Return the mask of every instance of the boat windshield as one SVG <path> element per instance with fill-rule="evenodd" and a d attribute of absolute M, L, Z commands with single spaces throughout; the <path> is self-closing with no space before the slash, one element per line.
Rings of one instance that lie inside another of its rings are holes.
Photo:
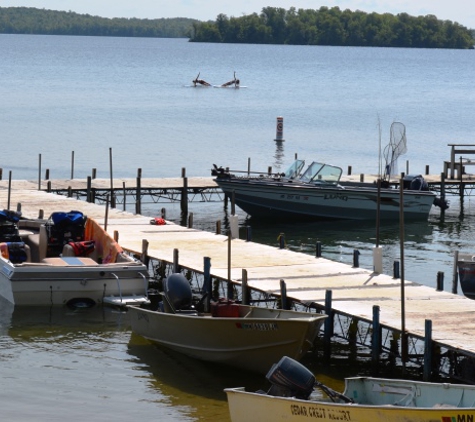
<path fill-rule="evenodd" d="M 326 164 L 315 162 L 313 162 L 306 170 L 299 180 L 306 182 L 323 183 L 328 183 L 335 184 L 339 182 L 342 172 L 342 168 Z"/>
<path fill-rule="evenodd" d="M 302 170 L 305 163 L 305 161 L 303 160 L 296 160 L 286 171 L 284 177 L 292 179 L 298 177 L 300 174 Z"/>

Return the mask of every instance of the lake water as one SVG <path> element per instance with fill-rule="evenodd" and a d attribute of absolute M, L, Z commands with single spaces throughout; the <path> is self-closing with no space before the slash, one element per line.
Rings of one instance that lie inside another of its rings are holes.
<path fill-rule="evenodd" d="M 473 84 L 475 51 L 205 44 L 189 43 L 185 40 L 11 35 L 0 35 L 0 164 L 5 178 L 37 180 L 40 153 L 43 170 L 49 167 L 51 178 L 70 178 L 72 154 L 74 150 L 74 178 L 85 178 L 97 167 L 98 177 L 109 177 L 109 151 L 112 147 L 114 177 L 135 177 L 139 167 L 144 177 L 178 177 L 184 167 L 188 176 L 209 176 L 212 163 L 244 170 L 250 157 L 253 170 L 284 169 L 297 153 L 300 158 L 330 162 L 345 169 L 351 165 L 354 173 L 378 173 L 380 145 L 387 146 L 392 121 L 406 124 L 408 153 L 400 159 L 401 172 L 409 161 L 409 173 L 424 173 L 427 164 L 432 174 L 439 174 L 450 153 L 447 143 L 473 143 L 475 99 Z M 214 368 L 165 353 L 131 334 L 126 315 L 106 310 L 75 312 L 67 310 L 17 309 L 1 317 L 0 355 L 2 416 L 11 421 L 35 420 L 128 420 L 132 417 L 167 420 L 228 420 L 223 387 L 239 385 L 265 388 L 262 378 Z M 435 287 L 437 271 L 445 272 L 446 289 L 450 289 L 453 251 L 475 251 L 473 198 L 466 197 L 462 209 L 455 196 L 443 219 L 435 209 L 428 221 L 406 225 L 405 260 L 406 279 Z M 323 256 L 351 264 L 353 250 L 360 250 L 360 266 L 372 269 L 371 250 L 375 242 L 374 222 L 254 224 L 238 210 L 242 226 L 251 225 L 253 240 L 277 246 L 277 234 L 284 232 L 288 248 L 313 254 L 316 240 L 322 241 Z M 399 258 L 399 225 L 385 223 L 381 230 L 384 271 L 391 274 L 393 261 Z M 214 231 L 215 221 L 226 216 L 221 204 L 191 204 L 195 227 Z M 200 77 L 217 86 L 233 78 L 235 70 L 243 89 L 191 88 L 190 83 L 200 71 Z M 145 212 L 155 216 L 165 206 L 169 220 L 180 221 L 177 204 L 148 205 Z M 284 143 L 279 147 L 274 141 L 277 116 L 284 116 Z"/>

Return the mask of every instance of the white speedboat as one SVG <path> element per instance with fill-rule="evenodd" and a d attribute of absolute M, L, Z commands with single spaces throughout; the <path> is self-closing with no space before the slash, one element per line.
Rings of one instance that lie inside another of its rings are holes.
<path fill-rule="evenodd" d="M 380 218 L 386 220 L 398 220 L 401 210 L 401 194 L 399 189 L 392 188 L 386 183 L 379 189 L 376 183 L 340 182 L 342 168 L 314 161 L 302 172 L 304 160 L 296 160 L 285 173 L 272 175 L 238 172 L 231 172 L 215 166 L 212 175 L 216 176 L 215 181 L 227 196 L 234 197 L 236 205 L 253 217 L 258 217 L 281 219 L 338 219 L 369 220 L 376 219 L 378 204 L 380 211 Z M 416 176 L 406 176 L 402 198 L 404 217 L 408 219 L 427 219 L 433 204 L 443 204 L 429 188 L 421 175 Z"/>
<path fill-rule="evenodd" d="M 157 311 L 133 306 L 128 307 L 132 331 L 160 345 L 197 359 L 229 365 L 252 371 L 265 373 L 271 364 L 286 354 L 299 360 L 312 347 L 326 316 L 314 313 L 300 312 L 241 305 L 236 303 L 218 302 L 211 306 L 211 312 L 207 313 L 200 312 L 192 307 L 192 292 L 188 281 L 180 274 L 173 274 L 165 280 L 162 306 Z"/>
<path fill-rule="evenodd" d="M 279 421 L 294 422 L 317 420 L 325 422 L 342 421 L 365 422 L 374 421 L 397 422 L 434 422 L 471 421 L 475 420 L 475 386 L 444 383 L 433 383 L 403 380 L 363 377 L 347 378 L 343 395 L 319 383 L 308 369 L 288 357 L 284 357 L 272 367 L 267 376 L 272 385 L 268 391 L 246 392 L 244 388 L 230 388 L 226 390 L 232 422 L 246 422 Z M 314 394 L 314 386 L 319 386 L 326 396 Z"/>
<path fill-rule="evenodd" d="M 10 301 L 17 305 L 72 305 L 77 304 L 89 306 L 98 303 L 107 303 L 120 306 L 147 301 L 148 279 L 148 270 L 144 264 L 124 253 L 122 249 L 96 221 L 76 211 L 55 213 L 46 221 L 22 220 L 14 213 L 4 210 L 0 216 L 0 292 L 10 285 L 13 296 Z"/>

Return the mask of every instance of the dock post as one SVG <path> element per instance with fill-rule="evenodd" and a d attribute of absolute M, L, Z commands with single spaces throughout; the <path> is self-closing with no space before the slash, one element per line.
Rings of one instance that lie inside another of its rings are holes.
<path fill-rule="evenodd" d="M 113 238 L 115 242 L 119 242 L 119 233 L 116 229 L 115 231 L 114 229 Z"/>
<path fill-rule="evenodd" d="M 351 175 L 352 171 L 352 166 L 348 166 L 348 173 L 347 173 L 349 177 Z"/>
<path fill-rule="evenodd" d="M 74 178 L 74 151 L 72 151 L 71 158 L 71 175 L 70 179 L 73 180 Z"/>
<path fill-rule="evenodd" d="M 279 237 L 278 235 L 279 247 L 280 249 L 284 249 L 285 247 L 285 235 L 284 233 L 280 233 Z"/>
<path fill-rule="evenodd" d="M 142 242 L 142 247 L 141 260 L 144 265 L 148 268 L 149 264 L 149 260 L 148 251 L 149 242 L 145 239 L 143 239 Z"/>
<path fill-rule="evenodd" d="M 204 302 L 204 312 L 209 314 L 210 310 L 210 304 L 212 292 L 211 277 L 211 258 L 209 257 L 204 257 L 204 279 L 202 295 L 206 295 Z"/>
<path fill-rule="evenodd" d="M 440 189 L 441 199 L 444 203 L 445 201 L 445 174 L 443 171 L 441 174 L 441 182 Z M 444 208 L 441 208 L 441 214 L 442 216 L 446 213 L 445 212 Z"/>
<path fill-rule="evenodd" d="M 331 356 L 331 339 L 333 335 L 333 325 L 332 302 L 332 290 L 327 290 L 325 294 L 325 313 L 327 316 L 324 323 L 324 356 L 326 360 L 329 360 Z"/>
<path fill-rule="evenodd" d="M 112 148 L 109 148 L 109 155 L 110 175 L 110 186 L 111 204 L 111 208 L 115 208 L 115 201 L 113 183 L 113 165 Z"/>
<path fill-rule="evenodd" d="M 221 220 L 218 220 L 216 223 L 216 234 L 219 235 L 221 234 Z"/>
<path fill-rule="evenodd" d="M 136 182 L 136 205 L 135 209 L 136 208 L 135 212 L 140 215 L 141 213 L 141 178 L 139 177 L 137 177 Z"/>
<path fill-rule="evenodd" d="M 429 165 L 426 165 L 425 170 L 425 175 L 429 175 Z"/>
<path fill-rule="evenodd" d="M 17 204 L 17 212 L 20 213 L 21 213 L 21 210 L 22 206 L 20 202 L 18 203 Z"/>
<path fill-rule="evenodd" d="M 316 243 L 316 257 L 318 258 L 322 256 L 322 249 L 321 242 L 317 240 Z"/>
<path fill-rule="evenodd" d="M 2 180 L 3 174 L 3 168 L 0 168 L 0 182 Z"/>
<path fill-rule="evenodd" d="M 376 371 L 379 365 L 379 361 L 381 345 L 381 337 L 380 314 L 380 307 L 374 304 L 373 309 L 373 320 L 372 325 L 373 323 L 372 336 L 372 356 L 373 370 Z"/>
<path fill-rule="evenodd" d="M 424 350 L 424 358 L 423 381 L 429 382 L 431 378 L 432 366 L 432 320 L 425 320 L 425 327 Z"/>
<path fill-rule="evenodd" d="M 454 255 L 453 272 L 452 288 L 452 292 L 453 294 L 457 294 L 458 290 L 458 271 L 457 264 L 459 253 L 459 251 L 455 251 Z"/>
<path fill-rule="evenodd" d="M 92 170 L 92 179 L 96 179 L 97 174 L 97 170 L 98 169 L 94 168 Z"/>
<path fill-rule="evenodd" d="M 7 208 L 9 211 L 10 209 L 11 198 L 12 180 L 12 172 L 10 169 L 9 173 L 8 190 Z"/>
<path fill-rule="evenodd" d="M 44 210 L 42 209 L 39 210 L 38 219 L 41 220 L 44 218 Z"/>
<path fill-rule="evenodd" d="M 246 241 L 249 242 L 252 240 L 252 228 L 250 226 L 246 226 Z"/>
<path fill-rule="evenodd" d="M 400 277 L 399 265 L 399 261 L 397 260 L 395 260 L 393 264 L 393 278 L 395 279 L 399 279 Z"/>
<path fill-rule="evenodd" d="M 127 198 L 126 193 L 126 184 L 124 180 L 123 185 L 123 210 L 125 213 L 126 209 L 126 201 L 127 203 L 126 198 Z"/>
<path fill-rule="evenodd" d="M 47 169 L 45 171 L 45 180 L 49 180 L 50 176 L 50 171 L 51 170 Z"/>
<path fill-rule="evenodd" d="M 164 208 L 161 208 L 161 217 L 164 219 L 166 219 L 166 208 L 162 207 Z"/>
<path fill-rule="evenodd" d="M 437 271 L 437 280 L 436 284 L 437 286 L 436 291 L 443 291 L 444 289 L 444 272 L 439 271 L 438 273 Z"/>
<path fill-rule="evenodd" d="M 359 257 L 360 253 L 359 250 L 355 249 L 353 252 L 353 266 L 354 268 L 358 268 L 359 266 Z"/>
<path fill-rule="evenodd" d="M 70 198 L 74 197 L 73 196 L 72 187 L 70 186 L 68 186 L 68 193 L 67 197 Z"/>
<path fill-rule="evenodd" d="M 362 172 L 360 175 L 360 182 L 363 183 L 364 181 L 364 175 Z"/>
<path fill-rule="evenodd" d="M 186 215 L 188 212 L 188 179 L 187 177 L 183 177 L 183 186 L 181 196 L 181 212 Z"/>
<path fill-rule="evenodd" d="M 40 153 L 38 162 L 39 160 L 38 167 L 39 165 L 38 178 L 38 190 L 41 190 L 41 163 L 42 157 Z"/>
<path fill-rule="evenodd" d="M 188 228 L 193 228 L 193 213 L 190 213 L 188 216 Z"/>
<path fill-rule="evenodd" d="M 242 304 L 245 305 L 249 305 L 250 303 L 250 294 L 248 284 L 248 278 L 247 271 L 246 269 L 242 269 L 242 282 L 241 286 L 242 290 Z"/>
<path fill-rule="evenodd" d="M 178 273 L 180 272 L 179 261 L 179 250 L 175 248 L 173 251 L 173 273 Z"/>
<path fill-rule="evenodd" d="M 51 182 L 52 181 L 48 181 L 47 184 L 47 192 L 49 192 L 50 194 L 51 190 L 51 185 L 52 187 Z"/>
<path fill-rule="evenodd" d="M 86 197 L 86 201 L 90 203 L 91 202 L 91 195 L 92 181 L 91 176 L 88 176 L 87 179 Z"/>
<path fill-rule="evenodd" d="M 280 281 L 281 301 L 281 309 L 286 310 L 288 310 L 289 309 L 287 297 L 286 283 L 285 282 L 282 278 Z"/>
<path fill-rule="evenodd" d="M 104 230 L 107 231 L 108 220 L 109 206 L 109 195 L 106 195 L 106 204 L 105 211 L 104 226 Z"/>

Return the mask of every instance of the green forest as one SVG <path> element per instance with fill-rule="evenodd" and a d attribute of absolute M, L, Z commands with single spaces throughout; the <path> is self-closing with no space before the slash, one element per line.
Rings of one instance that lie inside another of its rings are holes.
<path fill-rule="evenodd" d="M 387 13 L 383 14 L 346 10 L 342 11 L 339 7 L 321 7 L 317 10 L 307 9 L 264 7 L 260 14 L 255 13 L 238 17 L 230 17 L 220 13 L 214 21 L 203 22 L 195 19 L 183 18 L 140 19 L 136 18 L 104 18 L 91 15 L 22 7 L 0 7 L 0 33 L 9 34 L 35 34 L 140 37 L 188 38 L 193 42 L 276 44 L 350 46 L 406 47 L 470 49 L 475 46 L 474 32 L 455 22 L 438 19 L 432 15 L 414 17 L 404 13 L 394 15 Z"/>
<path fill-rule="evenodd" d="M 169 38 L 190 37 L 192 26 L 197 20 L 184 18 L 158 19 L 115 18 L 111 19 L 85 14 L 80 14 L 72 12 L 64 12 L 33 8 L 19 7 L 0 7 L 0 33 L 9 34 L 32 34 L 106 36 L 131 37 L 158 37 Z"/>
<path fill-rule="evenodd" d="M 264 7 L 261 13 L 229 18 L 224 14 L 218 15 L 215 22 L 194 22 L 193 31 L 190 41 L 199 42 L 272 44 L 314 45 L 351 46 L 406 47 L 429 48 L 445 48 L 464 49 L 473 48 L 475 42 L 472 31 L 461 25 L 447 20 L 439 20 L 433 15 L 420 16 L 416 17 L 403 13 L 395 15 L 389 14 L 367 13 L 360 11 L 341 10 L 337 7 L 322 7 L 317 10 L 307 9 Z"/>

